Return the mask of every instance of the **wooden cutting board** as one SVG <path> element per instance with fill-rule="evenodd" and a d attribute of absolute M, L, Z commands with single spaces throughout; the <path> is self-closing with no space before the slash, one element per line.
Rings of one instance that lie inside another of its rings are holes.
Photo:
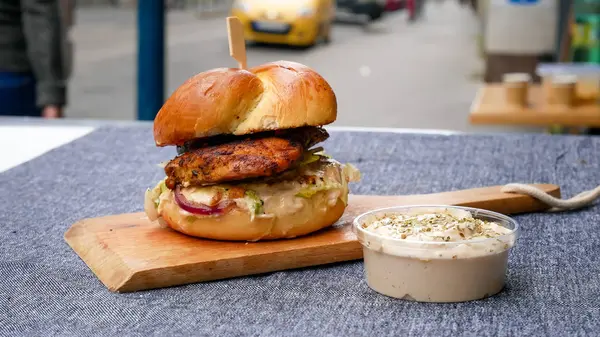
<path fill-rule="evenodd" d="M 193 238 L 159 226 L 147 219 L 144 213 L 123 214 L 82 220 L 74 224 L 64 235 L 65 240 L 110 291 L 128 292 L 208 281 L 332 263 L 362 259 L 362 248 L 355 236 L 351 225 L 354 218 L 364 212 L 379 208 L 406 205 L 429 204 L 470 206 L 508 214 L 513 214 L 546 210 L 547 206 L 532 198 L 524 195 L 501 193 L 501 186 L 488 187 L 424 195 L 385 196 L 351 195 L 346 212 L 335 226 L 300 238 L 252 243 L 240 242 L 225 242 Z M 540 184 L 535 186 L 554 196 L 560 197 L 560 189 L 557 185 Z"/>

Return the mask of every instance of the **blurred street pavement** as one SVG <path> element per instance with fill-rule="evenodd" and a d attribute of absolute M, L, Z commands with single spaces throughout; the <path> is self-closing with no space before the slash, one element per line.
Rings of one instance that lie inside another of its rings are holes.
<path fill-rule="evenodd" d="M 480 82 L 473 75 L 482 71 L 482 61 L 478 59 L 476 47 L 477 22 L 475 16 L 467 7 L 461 8 L 453 0 L 440 3 L 432 2 L 427 5 L 424 19 L 414 24 L 407 24 L 405 11 L 389 14 L 382 22 L 366 28 L 357 24 L 341 23 L 334 26 L 332 43 L 304 50 L 281 47 L 253 46 L 248 47 L 248 66 L 281 59 L 296 61 L 312 67 L 325 77 L 332 86 L 338 98 L 338 119 L 333 125 L 352 126 L 445 129 L 464 131 L 511 131 L 511 128 L 497 128 L 468 125 L 468 111 Z M 136 114 L 136 12 L 130 9 L 86 8 L 77 10 L 76 24 L 72 32 L 75 51 L 75 69 L 69 85 L 69 105 L 65 114 L 70 118 L 133 120 Z M 224 17 L 198 18 L 193 11 L 173 11 L 168 14 L 167 92 L 165 98 L 190 76 L 211 68 L 228 66 L 235 67 L 236 63 L 229 57 Z"/>

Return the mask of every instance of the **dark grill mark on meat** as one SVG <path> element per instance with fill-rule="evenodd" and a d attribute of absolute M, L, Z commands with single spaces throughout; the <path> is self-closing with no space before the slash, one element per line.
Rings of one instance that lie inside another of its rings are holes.
<path fill-rule="evenodd" d="M 215 155 L 230 155 L 234 152 L 231 150 L 223 150 L 221 151 L 217 151 L 216 150 Z"/>

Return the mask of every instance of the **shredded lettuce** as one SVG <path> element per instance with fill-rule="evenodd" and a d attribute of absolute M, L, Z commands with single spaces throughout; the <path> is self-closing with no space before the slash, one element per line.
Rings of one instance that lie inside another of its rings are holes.
<path fill-rule="evenodd" d="M 353 165 L 348 163 L 344 165 L 342 169 L 343 179 L 344 180 L 348 182 L 356 182 L 360 181 L 361 177 L 361 172 Z"/>
<path fill-rule="evenodd" d="M 148 188 L 145 193 L 144 198 L 144 210 L 146 214 L 151 221 L 157 220 L 159 217 L 157 212 L 160 202 L 160 195 L 167 189 L 165 183 L 165 178 L 152 189 Z"/>
<path fill-rule="evenodd" d="M 316 156 L 327 158 L 330 159 L 333 158 L 330 155 L 326 154 L 322 147 L 319 147 L 313 150 L 316 151 L 312 153 Z"/>
<path fill-rule="evenodd" d="M 320 158 L 319 156 L 311 153 L 310 154 L 306 154 L 298 164 L 298 166 L 302 166 L 307 165 L 314 162 L 318 161 Z"/>
<path fill-rule="evenodd" d="M 341 189 L 342 191 L 340 198 L 347 206 L 348 182 L 355 182 L 360 180 L 360 172 L 357 168 L 350 164 L 342 165 L 341 176 L 337 178 L 328 177 L 323 181 L 317 181 L 317 183 L 306 187 L 300 190 L 296 195 L 297 197 L 309 198 L 322 191 L 337 189 Z"/>
<path fill-rule="evenodd" d="M 347 183 L 340 174 L 338 170 L 330 170 L 326 169 L 326 171 L 331 173 L 325 173 L 320 179 L 316 179 L 315 183 L 304 186 L 296 194 L 297 197 L 310 198 L 319 192 L 334 189 L 342 189 L 346 188 Z"/>
<path fill-rule="evenodd" d="M 323 149 L 322 147 L 318 147 L 307 151 L 304 153 L 303 158 L 299 161 L 297 165 L 300 166 L 308 165 L 321 159 L 321 157 L 330 157 L 323 154 Z"/>
<path fill-rule="evenodd" d="M 165 183 L 166 178 L 162 180 L 152 189 L 149 189 L 149 195 L 151 199 L 154 203 L 157 208 L 159 205 L 159 198 L 162 193 L 166 190 L 167 190 Z"/>
<path fill-rule="evenodd" d="M 297 193 L 296 192 L 296 196 L 304 198 L 310 198 L 317 193 L 323 191 L 330 190 L 336 188 L 341 188 L 342 184 L 335 182 L 328 182 L 330 183 L 319 184 L 307 187 L 302 189 Z"/>
<path fill-rule="evenodd" d="M 245 195 L 245 199 L 247 203 L 251 215 L 251 219 L 253 219 L 255 215 L 259 215 L 264 213 L 263 204 L 264 206 L 264 201 L 259 197 L 257 193 L 251 190 L 246 190 Z"/>

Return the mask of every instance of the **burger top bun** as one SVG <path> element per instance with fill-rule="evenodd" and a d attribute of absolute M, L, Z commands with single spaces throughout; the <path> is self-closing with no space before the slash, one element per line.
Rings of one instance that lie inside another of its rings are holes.
<path fill-rule="evenodd" d="M 180 145 L 195 138 L 209 137 L 221 134 L 243 135 L 257 132 L 306 126 L 319 126 L 331 123 L 337 118 L 337 101 L 333 90 L 323 77 L 309 67 L 298 63 L 286 61 L 276 61 L 245 70 L 228 68 L 219 68 L 197 74 L 186 81 L 169 97 L 154 119 L 154 137 L 157 146 Z"/>

